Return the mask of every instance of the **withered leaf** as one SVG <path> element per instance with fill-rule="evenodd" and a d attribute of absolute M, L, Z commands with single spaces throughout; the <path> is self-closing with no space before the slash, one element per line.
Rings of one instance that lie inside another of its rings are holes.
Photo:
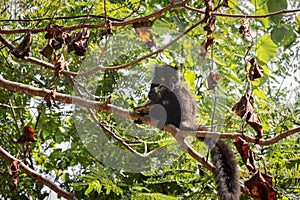
<path fill-rule="evenodd" d="M 243 18 L 241 21 L 241 26 L 239 28 L 240 35 L 241 33 L 244 38 L 247 36 L 251 36 L 250 29 L 250 22 L 249 18 Z"/>
<path fill-rule="evenodd" d="M 149 20 L 145 21 L 137 22 L 133 24 L 133 28 L 134 28 L 136 33 L 143 42 L 150 48 L 152 48 L 155 44 L 154 37 L 153 39 L 152 29 L 153 21 Z"/>
<path fill-rule="evenodd" d="M 200 51 L 199 55 L 204 59 L 206 57 L 208 50 L 209 47 L 213 45 L 214 41 L 214 37 L 209 37 L 211 38 L 208 38 L 204 41 L 202 42 L 200 47 Z"/>
<path fill-rule="evenodd" d="M 210 71 L 210 72 L 207 78 L 208 90 L 210 90 L 216 87 L 217 84 L 221 77 L 221 76 L 218 72 L 214 71 Z"/>
<path fill-rule="evenodd" d="M 53 51 L 53 47 L 49 44 L 49 41 L 46 46 L 40 51 L 41 54 L 50 60 L 51 60 Z"/>
<path fill-rule="evenodd" d="M 210 18 L 207 23 L 203 28 L 206 32 L 207 30 L 207 35 L 209 35 L 213 33 L 215 31 L 217 22 L 216 19 L 216 17 L 214 16 Z"/>
<path fill-rule="evenodd" d="M 46 102 L 47 107 L 51 108 L 52 107 L 52 103 L 51 100 L 55 100 L 56 96 L 56 89 L 54 88 L 51 90 L 52 91 L 47 94 L 46 95 L 44 98 L 44 99 Z"/>
<path fill-rule="evenodd" d="M 13 186 L 11 190 L 11 192 L 13 192 L 17 189 L 18 181 L 19 176 L 17 175 L 13 177 Z"/>
<path fill-rule="evenodd" d="M 251 58 L 249 61 L 251 65 L 250 69 L 249 70 L 249 78 L 252 82 L 255 79 L 263 77 L 264 73 L 263 75 L 263 70 L 261 66 L 257 64 L 255 58 Z"/>
<path fill-rule="evenodd" d="M 67 42 L 70 36 L 69 34 L 65 32 L 62 32 L 56 36 L 55 39 L 61 44 L 67 44 Z"/>
<path fill-rule="evenodd" d="M 104 37 L 108 35 L 108 34 L 113 35 L 113 29 L 112 22 L 109 20 L 107 20 L 105 25 L 101 31 L 99 35 L 101 40 L 105 38 Z"/>
<path fill-rule="evenodd" d="M 62 29 L 60 29 L 64 26 L 60 26 L 56 24 L 55 23 L 52 27 L 52 29 L 55 29 L 53 30 L 49 30 L 49 27 L 47 27 L 47 32 L 44 37 L 46 38 L 44 39 L 50 39 L 52 38 L 56 35 L 60 34 L 62 31 Z"/>
<path fill-rule="evenodd" d="M 23 128 L 23 132 L 19 139 L 18 139 L 16 143 L 18 144 L 19 143 L 23 144 L 32 142 L 36 142 L 36 140 L 34 136 L 34 132 L 35 132 L 33 128 L 30 126 L 24 126 Z"/>
<path fill-rule="evenodd" d="M 17 175 L 20 169 L 20 164 L 18 160 L 14 160 L 10 165 L 8 170 L 8 174 L 11 176 L 13 176 Z"/>
<path fill-rule="evenodd" d="M 250 112 L 250 113 L 254 112 L 254 107 L 253 109 L 254 103 L 254 98 L 250 95 L 247 93 L 243 96 L 242 96 L 240 100 L 233 106 L 232 111 L 234 112 L 242 118 L 243 118 L 246 113 Z"/>
<path fill-rule="evenodd" d="M 262 138 L 263 134 L 262 126 L 257 114 L 254 111 L 254 98 L 250 95 L 247 92 L 240 100 L 240 101 L 233 106 L 232 111 L 234 112 L 242 118 L 246 117 L 246 121 L 257 133 L 256 139 L 257 138 L 258 139 Z"/>
<path fill-rule="evenodd" d="M 51 97 L 51 93 L 50 93 L 46 94 L 46 96 L 44 98 L 44 99 L 46 102 L 47 107 L 50 108 L 52 107 Z"/>
<path fill-rule="evenodd" d="M 75 54 L 79 56 L 84 56 L 86 51 L 87 51 L 88 47 L 88 42 L 90 34 L 90 33 L 89 29 L 85 27 L 80 32 L 76 34 L 72 34 L 67 40 L 66 42 L 68 43 L 68 52 L 75 50 Z M 69 41 L 70 40 L 72 41 Z"/>
<path fill-rule="evenodd" d="M 214 10 L 214 0 L 204 0 L 205 6 L 206 7 L 205 11 L 205 15 L 203 19 L 202 18 L 201 23 L 206 23 L 212 16 L 211 14 Z"/>
<path fill-rule="evenodd" d="M 246 122 L 257 132 L 256 139 L 259 139 L 263 137 L 263 128 L 261 124 L 261 122 L 256 113 L 252 112 L 247 113 Z"/>
<path fill-rule="evenodd" d="M 254 172 L 256 171 L 254 163 L 253 154 L 252 156 L 252 151 L 251 151 L 249 143 L 242 139 L 243 138 L 237 137 L 234 143 L 244 163 L 248 169 L 249 171 Z"/>
<path fill-rule="evenodd" d="M 272 186 L 272 176 L 269 175 L 258 171 L 256 174 L 247 181 L 245 181 L 245 185 L 249 191 L 252 197 L 267 200 L 275 200 L 277 199 L 276 194 L 277 193 L 275 189 Z"/>
<path fill-rule="evenodd" d="M 30 50 L 31 52 L 32 36 L 31 32 L 27 32 L 20 44 L 12 50 L 12 53 L 15 57 L 20 58 L 28 57 L 29 55 Z"/>
<path fill-rule="evenodd" d="M 18 160 L 14 160 L 10 165 L 8 170 L 8 174 L 12 177 L 13 177 L 13 188 L 11 190 L 12 192 L 16 190 L 19 176 L 18 173 L 20 169 L 20 162 Z"/>
<path fill-rule="evenodd" d="M 54 59 L 55 75 L 57 77 L 59 76 L 62 71 L 63 71 L 66 66 L 66 62 L 63 54 L 55 54 Z"/>

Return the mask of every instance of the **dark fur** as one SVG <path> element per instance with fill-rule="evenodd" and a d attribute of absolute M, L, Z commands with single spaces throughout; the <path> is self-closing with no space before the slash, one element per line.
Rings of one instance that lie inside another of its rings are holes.
<path fill-rule="evenodd" d="M 194 121 L 195 120 L 197 107 L 194 97 L 181 80 L 176 68 L 168 66 L 164 66 L 162 67 L 156 67 L 153 80 L 148 97 L 153 105 L 152 106 L 147 114 L 158 121 L 157 127 L 162 128 L 166 124 L 172 124 L 180 129 L 189 130 L 197 130 L 197 127 Z M 235 200 L 239 199 L 240 190 L 239 177 L 237 165 L 233 152 L 225 141 L 214 139 L 205 139 L 205 141 L 211 150 L 212 161 L 215 166 L 214 175 L 217 181 L 218 192 L 222 200 Z"/>

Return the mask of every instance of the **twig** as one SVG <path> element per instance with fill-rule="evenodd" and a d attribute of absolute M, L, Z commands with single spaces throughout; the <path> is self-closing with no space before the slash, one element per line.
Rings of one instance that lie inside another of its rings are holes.
<path fill-rule="evenodd" d="M 140 0 L 139 4 L 137 8 L 133 10 L 132 11 L 129 15 L 123 18 L 122 20 L 128 19 L 130 17 L 139 10 L 141 6 L 141 1 L 143 0 Z"/>
<path fill-rule="evenodd" d="M 29 107 L 19 106 L 13 106 L 6 104 L 0 103 L 0 107 L 4 107 L 12 109 L 24 109 Z"/>
<path fill-rule="evenodd" d="M 107 11 L 106 4 L 106 0 L 104 0 L 104 11 L 105 23 L 107 20 Z"/>
<path fill-rule="evenodd" d="M 68 192 L 64 190 L 58 186 L 53 182 L 46 178 L 41 174 L 33 170 L 24 164 L 23 162 L 19 161 L 20 163 L 20 169 L 26 174 L 44 185 L 45 185 L 55 192 L 59 195 L 69 200 L 76 200 L 76 198 L 73 193 Z M 6 161 L 10 163 L 18 159 L 14 157 L 6 151 L 0 146 L 0 157 L 1 157 Z"/>
<path fill-rule="evenodd" d="M 25 22 L 42 21 L 49 21 L 53 18 L 52 17 L 48 17 L 46 18 L 42 18 L 24 19 L 1 19 L 0 22 Z M 72 19 L 85 18 L 88 16 L 86 15 L 80 15 L 78 16 L 72 16 L 58 17 L 54 17 L 53 20 L 59 20 L 64 19 L 64 20 L 68 19 Z M 105 19 L 105 16 L 100 15 L 96 15 L 90 14 L 89 16 L 90 18 L 94 18 L 99 19 L 97 18 L 104 19 Z M 117 19 L 112 17 L 108 17 L 106 18 L 112 21 L 115 21 L 120 22 L 125 21 L 121 19 Z"/>

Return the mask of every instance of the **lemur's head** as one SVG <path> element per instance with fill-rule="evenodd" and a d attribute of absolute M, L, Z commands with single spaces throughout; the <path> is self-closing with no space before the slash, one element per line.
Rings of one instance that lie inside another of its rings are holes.
<path fill-rule="evenodd" d="M 161 85 L 171 90 L 173 89 L 176 83 L 178 83 L 178 82 L 180 78 L 178 72 L 178 67 L 173 67 L 169 65 L 165 65 L 163 66 L 155 67 L 153 82 L 155 84 Z"/>

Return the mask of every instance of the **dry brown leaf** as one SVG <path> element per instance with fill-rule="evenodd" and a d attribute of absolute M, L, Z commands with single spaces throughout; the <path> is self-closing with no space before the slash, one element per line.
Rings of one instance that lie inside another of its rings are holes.
<path fill-rule="evenodd" d="M 16 143 L 18 144 L 19 143 L 23 144 L 27 143 L 36 142 L 36 140 L 34 136 L 34 132 L 35 132 L 33 128 L 30 126 L 24 126 L 23 128 L 23 132 L 19 139 L 18 139 Z"/>
<path fill-rule="evenodd" d="M 214 37 L 209 37 L 211 38 L 208 38 L 204 41 L 202 43 L 200 47 L 200 51 L 199 55 L 204 59 L 206 57 L 208 50 L 209 47 L 213 45 L 214 41 Z"/>
<path fill-rule="evenodd" d="M 41 54 L 50 60 L 52 59 L 53 47 L 49 44 L 49 40 L 47 44 L 40 52 Z"/>
<path fill-rule="evenodd" d="M 254 172 L 256 171 L 254 163 L 253 154 L 252 156 L 252 151 L 251 151 L 249 143 L 242 139 L 243 138 L 237 137 L 234 143 L 244 163 L 248 169 L 249 171 Z"/>
<path fill-rule="evenodd" d="M 263 128 L 261 124 L 261 122 L 256 113 L 252 112 L 253 113 L 249 112 L 247 115 L 246 120 L 247 123 L 257 132 L 256 139 L 259 139 L 263 137 Z"/>
<path fill-rule="evenodd" d="M 221 77 L 221 75 L 216 71 L 210 71 L 209 76 L 208 74 L 207 80 L 208 90 L 214 89 L 216 86 Z"/>
<path fill-rule="evenodd" d="M 68 52 L 75 50 L 75 55 L 82 56 L 84 56 L 86 51 L 87 51 L 88 47 L 88 42 L 90 34 L 90 33 L 89 29 L 85 27 L 78 33 L 73 33 L 65 40 L 68 45 Z"/>
<path fill-rule="evenodd" d="M 241 33 L 244 38 L 246 38 L 244 37 L 249 36 L 251 35 L 250 30 L 250 22 L 249 18 L 245 18 L 241 20 L 241 26 L 239 28 L 240 35 Z"/>
<path fill-rule="evenodd" d="M 252 113 L 254 112 L 254 107 L 253 109 L 254 103 L 254 98 L 250 95 L 247 92 L 239 101 L 238 103 L 237 103 L 233 106 L 232 111 L 234 112 L 242 118 L 243 118 L 245 114 L 249 112 Z"/>
<path fill-rule="evenodd" d="M 154 46 L 155 44 L 152 32 L 152 26 L 153 22 L 150 20 L 145 21 L 137 22 L 133 24 L 133 28 L 134 28 L 136 33 L 143 42 L 150 48 Z"/>
<path fill-rule="evenodd" d="M 249 70 L 249 78 L 252 82 L 255 79 L 263 77 L 264 73 L 263 75 L 263 70 L 261 66 L 257 64 L 255 58 L 251 58 L 249 61 L 251 65 L 250 69 Z"/>
<path fill-rule="evenodd" d="M 277 199 L 276 194 L 277 193 L 275 189 L 272 186 L 272 176 L 269 175 L 258 171 L 256 174 L 247 181 L 245 181 L 245 185 L 249 191 L 252 197 L 261 199 L 266 200 L 275 200 Z"/>
<path fill-rule="evenodd" d="M 217 22 L 216 19 L 216 18 L 217 17 L 213 16 L 208 20 L 207 24 L 202 28 L 206 31 L 207 31 L 207 35 L 209 35 L 213 33 L 215 31 Z"/>
<path fill-rule="evenodd" d="M 62 71 L 63 71 L 66 66 L 66 62 L 63 54 L 55 54 L 54 59 L 55 75 L 57 77 L 59 76 Z"/>
<path fill-rule="evenodd" d="M 24 37 L 20 44 L 12 50 L 12 53 L 15 57 L 20 58 L 28 57 L 29 55 L 30 50 L 31 52 L 32 36 L 31 32 L 28 32 Z"/>
<path fill-rule="evenodd" d="M 46 102 L 47 107 L 51 108 L 52 107 L 52 103 L 51 100 L 55 100 L 56 96 L 56 90 L 57 89 L 53 88 L 50 93 L 46 94 L 46 97 L 45 95 L 44 99 Z"/>

